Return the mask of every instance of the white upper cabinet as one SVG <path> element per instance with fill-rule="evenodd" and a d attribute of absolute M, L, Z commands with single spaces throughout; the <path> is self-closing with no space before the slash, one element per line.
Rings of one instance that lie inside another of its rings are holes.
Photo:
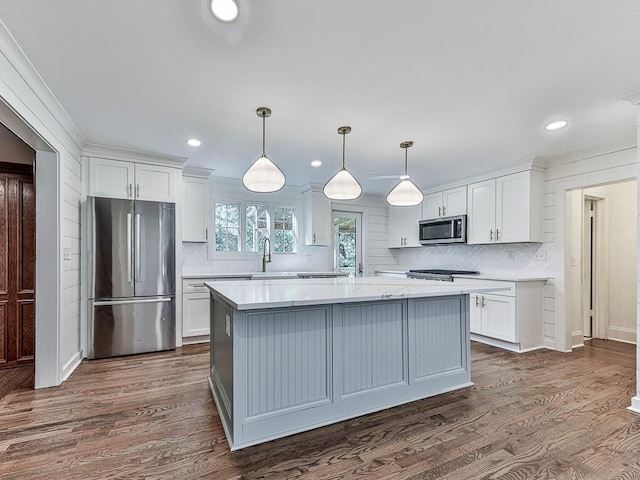
<path fill-rule="evenodd" d="M 303 193 L 303 205 L 305 245 L 327 246 L 331 244 L 331 200 L 326 197 L 322 192 L 315 189 L 311 189 Z"/>
<path fill-rule="evenodd" d="M 182 227 L 182 242 L 206 242 L 208 239 L 209 185 L 209 181 L 208 177 L 199 177 L 187 175 L 183 175 L 182 182 L 183 182 L 182 195 L 183 204 Z"/>
<path fill-rule="evenodd" d="M 90 195 L 94 196 L 125 199 L 134 199 L 134 179 L 135 171 L 133 163 L 107 159 L 97 158 L 89 158 L 89 165 L 90 189 Z"/>
<path fill-rule="evenodd" d="M 542 219 L 544 180 L 544 173 L 532 170 L 517 173 L 475 183 L 468 186 L 468 198 L 467 243 L 474 244 L 529 242 L 543 242 Z"/>
<path fill-rule="evenodd" d="M 463 215 L 467 213 L 467 186 L 462 186 L 443 191 L 425 195 L 423 205 L 422 219 L 434 219 L 453 216 Z"/>
<path fill-rule="evenodd" d="M 471 244 L 492 243 L 495 241 L 496 195 L 495 179 L 491 179 L 484 181 L 472 184 L 468 186 L 468 207 L 467 230 L 467 243 Z"/>
<path fill-rule="evenodd" d="M 163 202 L 175 202 L 177 198 L 177 173 L 176 169 L 168 167 L 153 165 L 135 163 L 136 199 Z"/>
<path fill-rule="evenodd" d="M 422 217 L 422 205 L 407 207 L 400 207 L 388 206 L 388 248 L 392 248 L 413 247 L 420 246 L 419 239 L 419 222 Z"/>
<path fill-rule="evenodd" d="M 89 195 L 96 196 L 114 198 L 172 202 L 176 202 L 177 196 L 177 181 L 179 169 L 169 167 L 118 160 L 90 157 L 89 162 Z"/>

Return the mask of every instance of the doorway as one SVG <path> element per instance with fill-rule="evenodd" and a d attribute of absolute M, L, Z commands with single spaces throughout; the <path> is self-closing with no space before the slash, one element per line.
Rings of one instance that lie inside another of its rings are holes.
<path fill-rule="evenodd" d="M 637 247 L 637 180 L 631 180 L 568 191 L 568 203 L 570 214 L 567 224 L 567 253 L 566 258 L 567 302 L 571 331 L 571 347 L 583 346 L 585 340 L 600 339 L 636 344 L 637 271 L 636 267 Z"/>
<path fill-rule="evenodd" d="M 332 221 L 334 260 L 334 271 L 346 273 L 351 277 L 358 277 L 363 275 L 362 248 L 362 214 L 358 212 L 354 212 L 332 211 Z"/>

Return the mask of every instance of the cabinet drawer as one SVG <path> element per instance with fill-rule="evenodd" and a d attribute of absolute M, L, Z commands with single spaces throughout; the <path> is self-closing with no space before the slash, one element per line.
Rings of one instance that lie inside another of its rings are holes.
<path fill-rule="evenodd" d="M 208 294 L 209 290 L 205 285 L 204 282 L 211 281 L 211 279 L 200 278 L 196 278 L 192 279 L 183 279 L 183 294 L 190 293 L 201 293 Z"/>

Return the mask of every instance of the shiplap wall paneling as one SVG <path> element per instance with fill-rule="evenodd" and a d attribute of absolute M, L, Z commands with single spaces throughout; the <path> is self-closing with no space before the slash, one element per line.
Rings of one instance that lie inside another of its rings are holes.
<path fill-rule="evenodd" d="M 409 373 L 410 383 L 422 381 L 437 375 L 468 370 L 467 349 L 460 340 L 466 338 L 465 331 L 467 319 L 465 297 L 456 296 L 412 301 L 409 302 L 409 320 L 408 318 L 410 358 Z"/>
<path fill-rule="evenodd" d="M 314 404 L 320 401 L 329 401 L 330 343 L 328 336 L 330 331 L 328 307 L 309 309 L 293 309 L 289 311 L 247 313 L 245 322 L 247 363 L 246 368 L 247 403 L 247 418 L 298 407 Z"/>
<path fill-rule="evenodd" d="M 340 321 L 339 335 L 340 341 L 341 364 L 342 381 L 341 385 L 343 397 L 383 387 L 406 383 L 405 311 L 406 301 L 338 306 Z"/>

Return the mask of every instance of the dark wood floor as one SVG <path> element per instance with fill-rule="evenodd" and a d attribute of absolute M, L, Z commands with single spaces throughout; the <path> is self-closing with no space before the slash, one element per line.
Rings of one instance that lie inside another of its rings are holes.
<path fill-rule="evenodd" d="M 625 410 L 635 392 L 635 346 L 606 341 L 596 341 L 568 355 L 544 350 L 519 355 L 473 343 L 473 387 L 230 453 L 207 383 L 207 345 L 186 347 L 175 352 L 86 362 L 60 387 L 41 390 L 20 390 L 0 399 L 0 479 L 174 479 L 367 479 L 627 479 L 640 478 L 640 416 Z"/>
<path fill-rule="evenodd" d="M 10 393 L 34 388 L 35 369 L 34 365 L 27 365 L 23 366 L 4 368 L 0 368 L 0 402 L 4 396 Z"/>

